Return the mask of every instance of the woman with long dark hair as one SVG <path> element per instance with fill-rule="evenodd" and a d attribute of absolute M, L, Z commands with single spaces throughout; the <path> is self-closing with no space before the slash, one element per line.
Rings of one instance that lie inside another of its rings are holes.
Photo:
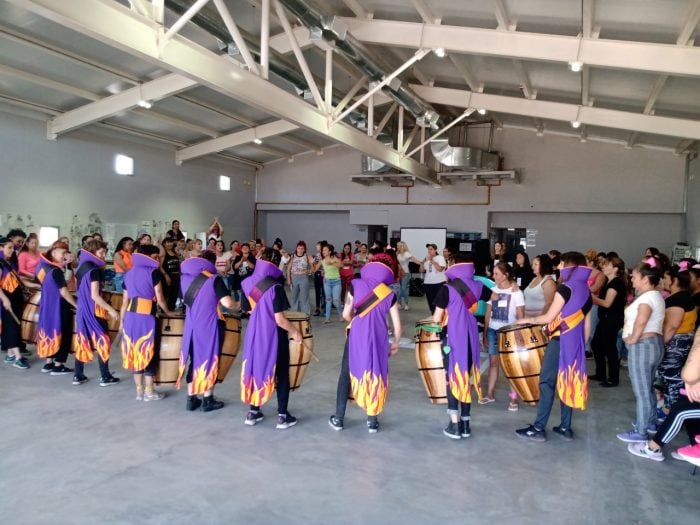
<path fill-rule="evenodd" d="M 344 302 L 347 289 L 350 282 L 354 276 L 354 255 L 352 251 L 352 246 L 350 242 L 346 242 L 343 246 L 342 252 L 338 255 L 342 265 L 340 269 L 341 287 L 341 302 Z"/>
<path fill-rule="evenodd" d="M 130 237 L 123 237 L 118 242 L 115 248 L 113 258 L 114 272 L 115 270 L 114 287 L 116 292 L 122 292 L 123 290 L 124 274 L 130 270 L 133 265 L 132 260 L 132 256 L 134 249 L 134 240 Z"/>
<path fill-rule="evenodd" d="M 164 292 L 166 302 L 169 310 L 174 310 L 177 304 L 177 300 L 180 295 L 180 278 L 181 274 L 180 267 L 180 258 L 175 249 L 175 239 L 167 236 L 163 241 L 163 254 L 161 266 L 165 281 Z"/>
<path fill-rule="evenodd" d="M 515 263 L 513 267 L 513 277 L 515 281 L 522 290 L 526 289 L 535 276 L 527 253 L 520 251 L 515 255 Z"/>

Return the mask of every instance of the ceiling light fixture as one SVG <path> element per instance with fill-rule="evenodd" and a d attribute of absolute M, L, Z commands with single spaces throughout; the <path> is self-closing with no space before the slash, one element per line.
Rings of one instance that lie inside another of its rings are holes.
<path fill-rule="evenodd" d="M 148 102 L 150 101 L 143 100 L 139 100 L 137 103 L 138 106 L 143 108 L 145 109 L 149 109 L 152 107 L 152 103 Z"/>
<path fill-rule="evenodd" d="M 436 47 L 433 51 L 436 56 L 440 58 L 444 58 L 447 54 L 445 48 L 441 47 L 437 48 Z"/>
<path fill-rule="evenodd" d="M 569 69 L 573 72 L 578 72 L 582 71 L 584 63 L 580 61 L 573 61 L 568 63 Z"/>
<path fill-rule="evenodd" d="M 263 143 L 262 139 L 256 138 L 252 141 L 256 144 L 259 145 Z"/>
<path fill-rule="evenodd" d="M 483 115 L 485 115 L 487 112 L 487 110 L 483 108 L 481 108 L 477 110 L 478 114 Z"/>
<path fill-rule="evenodd" d="M 573 120 L 575 121 L 571 121 L 571 126 L 576 129 L 580 127 L 581 126 L 581 122 L 577 120 Z"/>

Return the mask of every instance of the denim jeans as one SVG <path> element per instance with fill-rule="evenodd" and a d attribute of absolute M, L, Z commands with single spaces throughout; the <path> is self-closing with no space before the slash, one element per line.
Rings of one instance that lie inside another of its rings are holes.
<path fill-rule="evenodd" d="M 114 286 L 114 290 L 119 293 L 123 292 L 124 274 L 125 273 L 120 272 L 116 272 L 114 276 L 113 284 Z"/>
<path fill-rule="evenodd" d="M 560 340 L 557 338 L 550 340 L 545 351 L 542 367 L 540 374 L 540 398 L 537 408 L 537 416 L 533 426 L 540 430 L 545 430 L 550 415 L 554 400 L 559 367 L 560 349 Z M 561 422 L 560 424 L 562 428 L 570 429 L 573 409 L 561 402 Z"/>
<path fill-rule="evenodd" d="M 398 298 L 399 302 L 403 301 L 405 305 L 408 305 L 409 297 L 409 290 L 410 274 L 406 273 L 401 278 L 399 283 L 400 287 L 399 294 Z"/>
<path fill-rule="evenodd" d="M 342 309 L 340 300 L 341 288 L 341 280 L 339 279 L 325 279 L 324 284 L 324 290 L 326 301 L 325 319 L 330 320 L 332 307 L 331 306 L 331 302 L 336 308 L 340 317 L 342 317 Z"/>
<path fill-rule="evenodd" d="M 309 314 L 310 310 L 309 298 L 310 280 L 308 275 L 297 275 L 291 274 L 291 309 Z"/>

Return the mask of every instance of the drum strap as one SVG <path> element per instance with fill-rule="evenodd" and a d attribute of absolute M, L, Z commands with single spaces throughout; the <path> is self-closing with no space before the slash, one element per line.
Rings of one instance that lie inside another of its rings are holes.
<path fill-rule="evenodd" d="M 76 276 L 79 285 L 82 278 L 83 277 L 92 270 L 97 268 L 97 265 L 91 262 L 86 262 L 79 266 Z"/>
<path fill-rule="evenodd" d="M 127 311 L 129 312 L 147 315 L 155 315 L 157 311 L 156 302 L 152 300 L 141 298 L 134 298 L 129 300 L 127 307 Z"/>
<path fill-rule="evenodd" d="M 477 299 L 469 287 L 459 278 L 451 279 L 447 286 L 452 287 L 459 295 L 462 299 L 468 310 L 479 301 Z"/>
<path fill-rule="evenodd" d="M 206 282 L 213 274 L 209 272 L 204 271 L 197 276 L 192 282 L 189 286 L 184 296 L 183 301 L 187 307 L 192 307 L 193 304 L 198 294 L 202 287 Z"/>
<path fill-rule="evenodd" d="M 393 291 L 384 283 L 381 283 L 375 287 L 369 295 L 362 300 L 356 310 L 356 315 L 362 318 L 365 316 Z"/>
<path fill-rule="evenodd" d="M 249 299 L 251 304 L 251 311 L 254 309 L 257 303 L 262 297 L 265 292 L 275 285 L 279 282 L 277 280 L 271 277 L 265 277 L 259 281 L 251 290 L 249 295 Z"/>
<path fill-rule="evenodd" d="M 581 309 L 579 309 L 566 317 L 562 317 L 560 313 L 555 320 L 551 322 L 546 326 L 545 333 L 551 337 L 557 337 L 566 333 L 571 330 L 579 324 L 585 319 L 585 315 Z"/>

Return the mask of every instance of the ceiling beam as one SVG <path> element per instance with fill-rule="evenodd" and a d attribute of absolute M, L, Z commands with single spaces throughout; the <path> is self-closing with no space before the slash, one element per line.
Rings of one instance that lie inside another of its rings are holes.
<path fill-rule="evenodd" d="M 286 135 L 279 135 L 278 138 L 282 140 L 301 147 L 308 151 L 312 151 L 318 154 L 322 154 L 324 148 L 318 144 L 296 136 L 292 135 L 284 134 Z"/>
<path fill-rule="evenodd" d="M 593 29 L 593 23 L 595 15 L 595 0 L 582 0 L 582 36 L 587 39 L 594 38 Z"/>
<path fill-rule="evenodd" d="M 298 129 L 298 126 L 289 123 L 283 120 L 279 120 L 270 123 L 261 125 L 256 127 L 235 132 L 230 134 L 209 140 L 181 149 L 176 152 L 176 164 L 180 165 L 184 162 L 196 158 L 221 151 L 241 145 L 251 143 L 256 139 L 263 139 Z"/>
<path fill-rule="evenodd" d="M 281 54 L 285 55 L 293 52 L 293 50 L 287 35 L 283 30 L 283 32 L 270 37 L 269 42 L 269 46 Z M 299 46 L 303 50 L 308 48 L 313 45 L 310 39 L 309 29 L 304 26 L 298 26 L 293 29 L 293 33 Z"/>
<path fill-rule="evenodd" d="M 700 21 L 700 0 L 694 0 L 685 19 L 686 21 L 680 32 L 676 44 L 685 46 L 692 45 L 691 39 L 695 30 L 695 29 Z"/>
<path fill-rule="evenodd" d="M 342 0 L 345 5 L 353 12 L 356 17 L 365 18 L 372 18 L 372 14 L 367 11 L 359 2 L 358 0 Z"/>
<path fill-rule="evenodd" d="M 91 0 L 89 10 L 84 5 L 73 2 L 57 2 L 53 0 L 10 0 L 13 4 L 103 42 L 182 74 L 212 89 L 264 111 L 351 147 L 428 183 L 438 183 L 434 171 L 410 158 L 402 156 L 398 151 L 387 147 L 360 131 L 344 123 L 339 123 L 329 129 L 326 114 L 318 109 L 302 101 L 298 97 L 247 71 L 238 68 L 233 69 L 227 59 L 179 35 L 174 35 L 165 47 L 159 48 L 157 36 L 158 28 L 123 6 L 109 0 Z"/>
<path fill-rule="evenodd" d="M 579 60 L 591 66 L 628 70 L 635 70 L 682 76 L 700 76 L 700 47 L 694 47 L 652 43 L 596 39 L 583 39 L 571 36 L 518 32 L 505 32 L 501 30 L 441 25 L 428 25 L 420 23 L 382 20 L 364 20 L 356 18 L 343 18 L 353 36 L 364 43 L 414 48 L 435 48 L 442 47 L 451 52 L 521 59 L 550 61 L 566 63 Z"/>
<path fill-rule="evenodd" d="M 411 4 L 412 3 L 424 22 L 427 24 L 439 25 L 441 23 L 441 19 L 436 17 L 425 3 L 423 0 L 411 0 Z"/>
<path fill-rule="evenodd" d="M 494 12 L 497 22 L 498 26 L 498 30 L 503 31 L 515 31 L 516 25 L 512 23 L 509 17 L 503 0 L 491 0 L 493 5 Z"/>
<path fill-rule="evenodd" d="M 0 74 L 3 74 L 50 89 L 64 93 L 73 95 L 82 99 L 97 101 L 101 98 L 99 96 L 89 91 L 85 90 L 57 81 L 3 64 L 0 64 Z"/>
<path fill-rule="evenodd" d="M 520 87 L 525 98 L 530 99 L 536 99 L 537 91 L 533 89 L 528 75 L 525 67 L 521 60 L 511 60 L 517 77 L 519 82 Z"/>
<path fill-rule="evenodd" d="M 483 92 L 484 84 L 479 82 L 475 75 L 464 63 L 464 59 L 453 54 L 448 54 L 449 58 L 459 73 L 472 91 L 479 92 Z"/>
<path fill-rule="evenodd" d="M 60 134 L 106 119 L 124 111 L 136 108 L 143 101 L 152 102 L 181 92 L 196 86 L 197 82 L 176 74 L 169 74 L 152 81 L 147 82 L 139 86 L 128 89 L 118 94 L 106 97 L 62 114 L 51 119 L 48 123 L 48 138 L 55 139 Z"/>
<path fill-rule="evenodd" d="M 429 103 L 451 105 L 461 108 L 481 108 L 501 113 L 521 115 L 527 117 L 547 119 L 569 122 L 577 120 L 583 124 L 654 134 L 700 140 L 700 121 L 657 116 L 563 103 L 522 99 L 511 97 L 444 88 L 412 85 L 410 87 L 421 97 Z"/>
<path fill-rule="evenodd" d="M 690 139 L 686 139 L 678 143 L 675 149 L 675 153 L 679 155 L 684 153 L 690 150 L 696 141 Z"/>

